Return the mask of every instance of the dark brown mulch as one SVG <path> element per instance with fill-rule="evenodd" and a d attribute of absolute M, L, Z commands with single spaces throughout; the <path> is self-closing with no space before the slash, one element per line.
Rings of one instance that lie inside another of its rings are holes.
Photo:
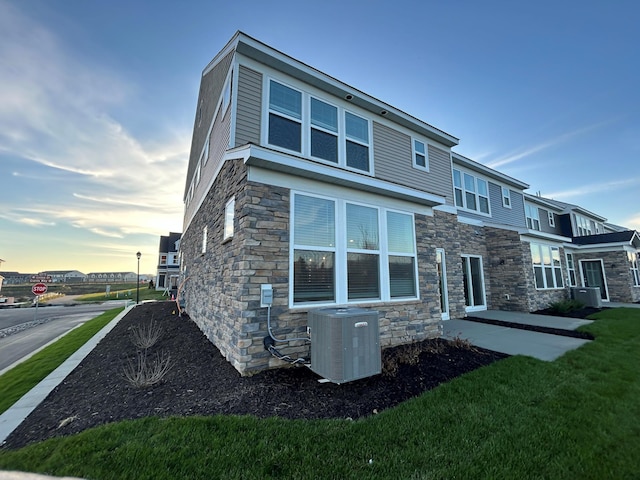
<path fill-rule="evenodd" d="M 175 315 L 175 304 L 171 302 L 142 304 L 127 314 L 81 363 L 7 439 L 4 448 L 16 448 L 53 437 L 70 435 L 105 423 L 151 416 L 180 416 L 226 414 L 250 414 L 261 418 L 275 416 L 292 419 L 361 418 L 392 407 L 465 373 L 503 358 L 507 355 L 437 339 L 384 350 L 383 356 L 386 373 L 340 385 L 318 382 L 319 377 L 306 367 L 302 366 L 265 371 L 249 377 L 241 377 L 189 318 Z M 136 350 L 131 341 L 132 326 L 150 321 L 152 316 L 163 328 L 163 336 L 149 351 L 170 353 L 173 367 L 160 383 L 148 388 L 134 388 L 123 377 L 123 369 L 129 359 L 135 357 Z M 418 362 L 412 365 L 402 362 L 418 357 Z"/>

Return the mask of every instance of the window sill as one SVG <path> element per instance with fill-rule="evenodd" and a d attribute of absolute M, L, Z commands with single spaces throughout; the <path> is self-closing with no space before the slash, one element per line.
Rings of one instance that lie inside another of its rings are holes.
<path fill-rule="evenodd" d="M 223 245 L 228 243 L 232 241 L 233 237 L 234 236 L 229 236 L 231 237 L 228 237 L 224 239 L 223 238 L 222 245 Z"/>

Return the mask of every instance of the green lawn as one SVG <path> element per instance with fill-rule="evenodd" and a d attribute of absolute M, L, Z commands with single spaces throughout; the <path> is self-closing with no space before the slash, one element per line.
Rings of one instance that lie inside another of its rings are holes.
<path fill-rule="evenodd" d="M 50 345 L 19 365 L 0 376 L 0 414 L 5 411 L 26 393 L 54 370 L 98 332 L 103 327 L 123 310 L 121 307 L 107 311 L 73 330 L 56 342 Z"/>
<path fill-rule="evenodd" d="M 618 309 L 599 313 L 597 322 L 583 329 L 596 335 L 596 340 L 550 363 L 524 357 L 512 357 L 458 378 L 400 406 L 364 420 L 302 421 L 219 416 L 206 418 L 141 419 L 103 426 L 66 439 L 55 439 L 12 452 L 0 453 L 0 468 L 100 479 L 323 478 L 383 478 L 396 479 L 477 478 L 508 479 L 626 479 L 640 478 L 640 310 Z"/>
<path fill-rule="evenodd" d="M 134 284 L 133 288 L 119 289 L 112 289 L 107 296 L 104 290 L 98 293 L 92 293 L 83 295 L 77 298 L 76 301 L 97 302 L 120 299 L 129 299 L 135 302 L 136 298 L 136 289 Z M 167 300 L 171 298 L 166 295 L 163 295 L 163 291 L 158 291 L 154 289 L 150 289 L 145 285 L 141 286 L 139 292 L 139 298 L 141 302 L 147 300 Z"/>

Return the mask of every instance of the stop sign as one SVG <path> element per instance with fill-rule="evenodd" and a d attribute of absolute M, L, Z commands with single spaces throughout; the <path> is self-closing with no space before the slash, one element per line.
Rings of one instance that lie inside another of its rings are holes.
<path fill-rule="evenodd" d="M 32 286 L 32 293 L 37 296 L 42 295 L 47 292 L 47 285 L 43 283 L 38 283 Z"/>

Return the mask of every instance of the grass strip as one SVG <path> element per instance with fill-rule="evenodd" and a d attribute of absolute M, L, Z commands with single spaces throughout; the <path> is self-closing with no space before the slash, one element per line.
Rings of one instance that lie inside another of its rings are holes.
<path fill-rule="evenodd" d="M 107 311 L 71 331 L 54 343 L 48 346 L 27 360 L 0 376 L 0 414 L 4 412 L 25 394 L 45 378 L 122 311 L 122 307 Z"/>
<path fill-rule="evenodd" d="M 361 420 L 308 421 L 225 416 L 157 419 L 148 418 L 105 425 L 70 437 L 50 440 L 15 451 L 0 452 L 0 468 L 100 479 L 112 479 L 309 478 L 378 478 L 571 479 L 636 478 L 640 469 L 640 451 L 637 447 L 640 430 L 640 310 L 618 309 L 599 313 L 596 323 L 580 328 L 595 335 L 595 340 L 551 363 L 521 356 L 512 357 L 472 372 L 376 416 Z"/>
<path fill-rule="evenodd" d="M 110 300 L 126 299 L 135 301 L 136 297 L 136 291 L 135 287 L 132 289 L 128 289 L 111 291 L 108 295 L 104 292 L 86 294 L 76 298 L 76 301 L 83 302 L 102 302 Z M 140 289 L 139 296 L 140 301 L 151 300 L 170 300 L 169 296 L 162 294 L 165 292 L 152 289 L 150 289 L 146 287 Z"/>

